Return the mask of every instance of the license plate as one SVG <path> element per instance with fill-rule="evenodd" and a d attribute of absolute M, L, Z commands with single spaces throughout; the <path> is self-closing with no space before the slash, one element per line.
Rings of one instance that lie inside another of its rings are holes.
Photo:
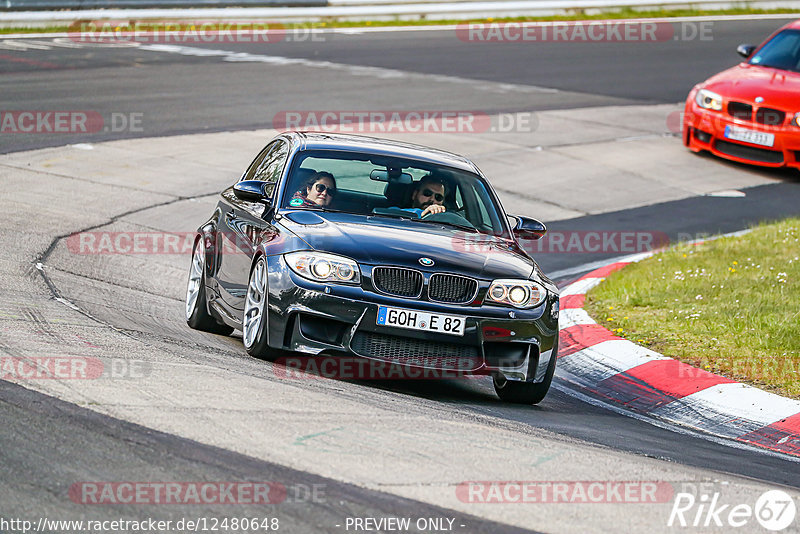
<path fill-rule="evenodd" d="M 772 147 L 774 143 L 775 138 L 774 134 L 750 130 L 729 125 L 725 127 L 724 135 L 726 138 L 758 145 Z"/>
<path fill-rule="evenodd" d="M 439 314 L 383 306 L 379 306 L 377 318 L 377 325 L 390 326 L 415 330 L 441 333 L 451 335 L 464 336 L 465 318 L 458 316 Z"/>

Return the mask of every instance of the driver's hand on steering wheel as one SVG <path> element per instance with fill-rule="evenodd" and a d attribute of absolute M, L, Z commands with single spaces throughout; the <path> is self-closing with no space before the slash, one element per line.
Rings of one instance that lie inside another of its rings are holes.
<path fill-rule="evenodd" d="M 420 213 L 420 218 L 424 218 L 428 215 L 440 213 L 444 213 L 446 210 L 445 206 L 437 204 L 431 204 L 423 210 L 421 214 Z"/>

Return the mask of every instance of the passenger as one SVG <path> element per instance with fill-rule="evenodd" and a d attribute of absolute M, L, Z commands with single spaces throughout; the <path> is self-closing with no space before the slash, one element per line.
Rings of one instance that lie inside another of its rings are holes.
<path fill-rule="evenodd" d="M 314 174 L 306 183 L 304 187 L 296 192 L 288 204 L 292 207 L 325 207 L 330 205 L 336 193 L 336 184 L 334 176 L 328 172 L 322 171 Z"/>

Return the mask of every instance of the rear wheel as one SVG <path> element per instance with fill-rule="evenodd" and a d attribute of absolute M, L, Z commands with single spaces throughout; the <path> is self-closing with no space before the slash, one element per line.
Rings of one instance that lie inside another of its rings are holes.
<path fill-rule="evenodd" d="M 554 349 L 543 381 L 539 383 L 510 381 L 501 376 L 493 376 L 494 389 L 501 400 L 512 403 L 533 405 L 542 401 L 548 393 L 551 384 L 555 369 L 556 359 L 556 351 Z"/>
<path fill-rule="evenodd" d="M 205 249 L 202 236 L 197 242 L 194 248 L 187 286 L 185 305 L 185 314 L 187 323 L 191 328 L 208 332 L 224 335 L 228 335 L 233 332 L 233 328 L 219 323 L 208 313 L 205 292 Z"/>
<path fill-rule="evenodd" d="M 243 340 L 245 348 L 248 354 L 261 358 L 267 358 L 270 350 L 268 344 L 268 327 L 266 303 L 267 299 L 267 269 L 265 257 L 261 256 L 256 262 L 251 272 L 248 287 L 243 316 Z"/>

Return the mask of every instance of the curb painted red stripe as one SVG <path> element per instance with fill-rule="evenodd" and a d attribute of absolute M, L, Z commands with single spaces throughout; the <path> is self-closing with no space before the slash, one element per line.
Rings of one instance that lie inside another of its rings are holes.
<path fill-rule="evenodd" d="M 581 280 L 592 278 L 605 278 L 614 272 L 619 270 L 628 265 L 631 262 L 616 262 L 597 269 L 589 273 L 578 279 Z"/>
<path fill-rule="evenodd" d="M 653 360 L 606 379 L 597 384 L 598 393 L 609 399 L 640 412 L 649 412 L 671 402 L 718 384 L 733 383 L 734 381 L 674 360 Z"/>
<path fill-rule="evenodd" d="M 739 437 L 738 440 L 795 456 L 800 456 L 800 412 L 785 419 L 781 420 L 749 434 Z"/>
<path fill-rule="evenodd" d="M 598 324 L 575 325 L 559 331 L 559 345 L 558 356 L 559 358 L 567 356 L 586 348 L 610 340 L 620 340 L 621 338 L 612 334 L 610 331 Z"/>
<path fill-rule="evenodd" d="M 792 416 L 772 424 L 770 426 L 796 434 L 800 436 L 800 413 L 799 413 Z"/>
<path fill-rule="evenodd" d="M 606 399 L 622 405 L 637 412 L 650 412 L 679 398 L 659 390 L 624 373 L 620 373 L 599 382 L 592 391 Z"/>
<path fill-rule="evenodd" d="M 661 390 L 677 398 L 681 398 L 716 385 L 728 383 L 735 383 L 735 381 L 689 365 L 679 361 L 671 360 L 654 360 L 628 370 L 626 374 Z"/>
<path fill-rule="evenodd" d="M 573 295 L 569 295 L 560 298 L 559 303 L 560 310 L 571 309 L 579 309 L 584 307 L 586 295 L 584 294 L 575 294 Z"/>

